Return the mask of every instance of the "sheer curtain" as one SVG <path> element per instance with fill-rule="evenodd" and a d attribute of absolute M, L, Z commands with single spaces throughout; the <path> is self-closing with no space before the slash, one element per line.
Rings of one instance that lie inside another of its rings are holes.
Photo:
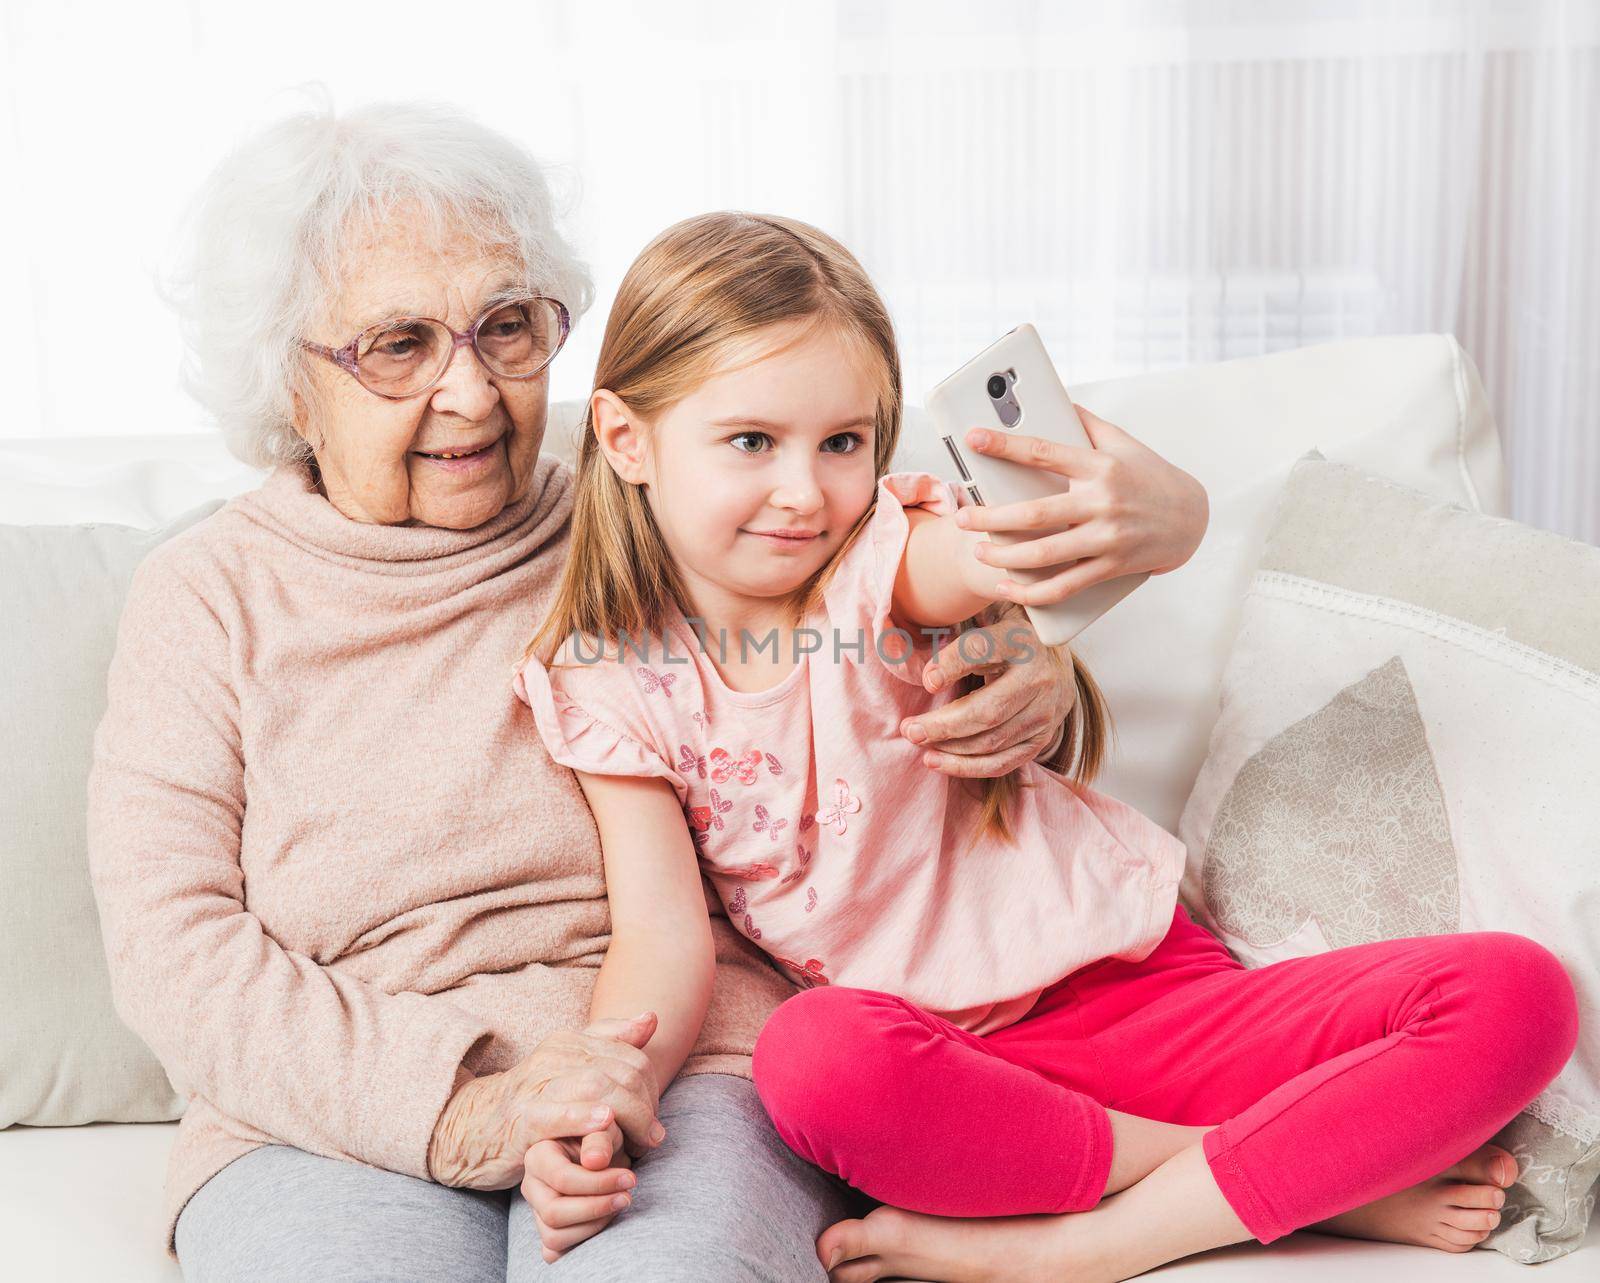
<path fill-rule="evenodd" d="M 783 211 L 822 224 L 857 252 L 887 295 L 901 333 L 912 398 L 1002 330 L 1026 318 L 1039 326 L 1068 381 L 1260 353 L 1341 336 L 1423 330 L 1453 331 L 1478 363 L 1507 442 L 1516 517 L 1600 543 L 1600 7 L 1592 0 L 1006 2 L 867 0 L 750 5 L 724 0 L 558 0 L 455 17 L 436 3 L 333 7 L 283 0 L 269 10 L 158 0 L 135 6 L 7 0 L 0 32 L 0 164 L 9 198 L 0 204 L 0 322 L 12 398 L 0 435 L 200 430 L 204 425 L 177 387 L 177 333 L 150 284 L 187 193 L 243 128 L 304 103 L 291 87 L 320 80 L 341 104 L 387 96 L 458 101 L 556 165 L 601 301 L 555 369 L 556 396 L 584 394 L 607 303 L 631 256 L 670 220 L 717 206 Z M 86 344 L 85 327 L 116 334 L 115 343 Z"/>

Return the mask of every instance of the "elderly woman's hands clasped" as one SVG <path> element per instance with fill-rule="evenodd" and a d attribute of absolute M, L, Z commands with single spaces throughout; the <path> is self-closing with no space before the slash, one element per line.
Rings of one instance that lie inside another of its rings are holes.
<path fill-rule="evenodd" d="M 660 1088 L 648 1059 L 641 1049 L 655 1032 L 656 1016 L 646 1013 L 629 1021 L 601 1020 L 580 1031 L 561 1031 L 547 1037 L 535 1052 L 507 1071 L 473 1078 L 462 1069 L 457 1088 L 441 1114 L 430 1142 L 428 1161 L 434 1179 L 447 1186 L 492 1190 L 519 1184 L 533 1211 L 547 1260 L 597 1232 L 628 1204 L 635 1179 L 629 1168 L 628 1149 L 640 1154 L 659 1145 L 666 1134 L 657 1118 Z"/>

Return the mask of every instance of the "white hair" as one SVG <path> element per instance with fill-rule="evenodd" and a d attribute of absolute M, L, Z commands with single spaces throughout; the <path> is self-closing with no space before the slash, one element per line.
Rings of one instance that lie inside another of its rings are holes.
<path fill-rule="evenodd" d="M 519 261 L 527 289 L 561 300 L 575 321 L 593 301 L 591 277 L 556 227 L 554 202 L 542 165 L 520 145 L 449 107 L 414 102 L 378 103 L 337 115 L 325 101 L 320 108 L 279 120 L 244 141 L 212 172 L 191 205 L 178 263 L 165 281 L 164 294 L 177 310 L 187 349 L 183 383 L 220 427 L 231 452 L 253 466 L 268 467 L 309 457 L 309 449 L 291 427 L 293 395 L 305 368 L 301 343 L 339 292 L 345 250 L 373 231 L 398 202 L 422 221 L 418 230 L 442 246 L 448 238 L 508 252 Z"/>

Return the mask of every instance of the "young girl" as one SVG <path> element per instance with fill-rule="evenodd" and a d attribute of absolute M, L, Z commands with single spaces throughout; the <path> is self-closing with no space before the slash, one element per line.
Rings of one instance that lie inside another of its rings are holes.
<path fill-rule="evenodd" d="M 781 1135 L 797 1152 L 890 1206 L 824 1233 L 818 1255 L 838 1279 L 992 1277 L 999 1259 L 1024 1279 L 1067 1267 L 1083 1278 L 1123 1278 L 1179 1255 L 1254 1236 L 1264 1243 L 1305 1225 L 1462 1249 L 1492 1227 L 1509 1156 L 1482 1144 L 1558 1071 L 1576 1037 L 1572 988 L 1550 954 L 1520 937 L 1495 934 L 1389 942 L 1245 972 L 1175 905 L 1184 847 L 1140 813 L 1088 787 L 1106 735 L 1104 705 L 1084 671 L 1064 750 L 1072 777 L 1035 765 L 975 786 L 928 770 L 896 728 L 953 694 L 928 694 L 921 677 L 941 641 L 1010 589 L 1001 567 L 1052 563 L 983 541 L 1002 514 L 964 510 L 956 488 L 928 474 L 885 474 L 900 430 L 900 379 L 888 314 L 854 259 L 818 230 L 789 220 L 719 213 L 669 228 L 629 270 L 608 323 L 581 450 L 569 570 L 516 682 L 553 757 L 577 771 L 602 837 L 614 932 L 593 999 L 594 1018 L 655 1011 L 660 1024 L 646 1051 L 662 1087 L 675 1075 L 700 1031 L 715 971 L 702 872 L 729 918 L 805 990 L 773 1016 L 755 1052 L 755 1083 Z M 1500 1053 L 1501 1030 L 1513 1019 L 1522 1029 L 1515 1058 Z M 947 1220 L 1070 1211 L 1086 1215 L 1027 1220 Z"/>

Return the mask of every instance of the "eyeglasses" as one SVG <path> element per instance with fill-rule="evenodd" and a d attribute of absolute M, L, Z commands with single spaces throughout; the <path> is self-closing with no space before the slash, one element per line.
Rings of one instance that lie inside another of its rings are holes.
<path fill-rule="evenodd" d="M 438 320 L 421 317 L 399 317 L 370 326 L 338 350 L 302 339 L 302 347 L 342 367 L 374 394 L 390 399 L 405 399 L 432 389 L 443 376 L 459 346 L 470 344 L 484 368 L 497 377 L 521 380 L 533 378 L 548 366 L 567 340 L 571 322 L 565 305 L 554 299 L 531 295 L 502 301 L 485 311 L 466 332 L 456 332 Z"/>

